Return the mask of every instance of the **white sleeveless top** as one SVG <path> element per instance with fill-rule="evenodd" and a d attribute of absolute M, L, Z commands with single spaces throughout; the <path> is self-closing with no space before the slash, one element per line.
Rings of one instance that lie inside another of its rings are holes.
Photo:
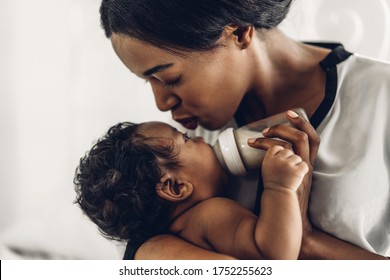
<path fill-rule="evenodd" d="M 374 60 L 357 55 L 353 55 L 337 65 L 337 75 L 338 81 L 335 99 L 329 111 L 317 129 L 321 140 L 318 156 L 315 164 L 309 212 L 314 225 L 344 240 L 348 241 L 373 252 L 384 255 L 388 252 L 390 244 L 390 64 Z"/>

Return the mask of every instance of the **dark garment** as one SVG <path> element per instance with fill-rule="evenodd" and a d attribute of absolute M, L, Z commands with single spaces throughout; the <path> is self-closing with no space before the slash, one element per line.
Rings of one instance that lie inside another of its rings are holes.
<path fill-rule="evenodd" d="M 135 256 L 135 254 L 138 249 L 143 243 L 128 242 L 126 248 L 124 255 L 123 260 L 133 260 Z"/>

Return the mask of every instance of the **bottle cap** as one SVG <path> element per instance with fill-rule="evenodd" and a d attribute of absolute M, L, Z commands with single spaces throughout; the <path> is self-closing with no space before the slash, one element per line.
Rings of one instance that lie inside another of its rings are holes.
<path fill-rule="evenodd" d="M 234 135 L 233 128 L 228 128 L 220 134 L 218 138 L 220 149 L 226 165 L 229 171 L 234 175 L 247 175 L 246 169 L 243 163 L 238 150 Z"/>

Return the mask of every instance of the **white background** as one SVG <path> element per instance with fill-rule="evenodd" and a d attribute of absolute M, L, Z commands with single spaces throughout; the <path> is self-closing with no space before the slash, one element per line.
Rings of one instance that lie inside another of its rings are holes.
<path fill-rule="evenodd" d="M 121 248 L 101 237 L 94 226 L 84 217 L 73 203 L 74 195 L 72 180 L 78 160 L 97 138 L 103 134 L 111 125 L 120 121 L 170 120 L 170 114 L 158 112 L 155 108 L 152 94 L 147 84 L 134 76 L 124 67 L 114 53 L 100 26 L 98 9 L 100 0 L 1 0 L 0 5 L 0 218 L 0 259 L 25 258 L 115 259 L 121 257 Z M 390 61 L 390 0 L 297 0 L 281 28 L 294 38 L 302 40 L 327 40 L 343 42 L 348 50 Z M 22 256 L 19 251 L 28 252 Z"/>

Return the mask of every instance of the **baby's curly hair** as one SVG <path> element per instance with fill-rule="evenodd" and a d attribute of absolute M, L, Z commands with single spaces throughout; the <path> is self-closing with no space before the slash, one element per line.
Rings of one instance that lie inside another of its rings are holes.
<path fill-rule="evenodd" d="M 170 222 L 170 215 L 174 209 L 174 204 L 160 198 L 155 191 L 156 183 L 160 181 L 162 174 L 162 169 L 177 171 L 179 165 L 172 145 L 165 145 L 157 141 L 150 141 L 144 136 L 138 132 L 139 124 L 124 122 L 111 127 L 106 134 L 101 138 L 97 142 L 85 156 L 81 158 L 74 177 L 75 190 L 77 194 L 75 202 L 80 206 L 82 210 L 98 227 L 103 236 L 111 240 L 142 242 L 155 235 L 166 232 Z"/>

